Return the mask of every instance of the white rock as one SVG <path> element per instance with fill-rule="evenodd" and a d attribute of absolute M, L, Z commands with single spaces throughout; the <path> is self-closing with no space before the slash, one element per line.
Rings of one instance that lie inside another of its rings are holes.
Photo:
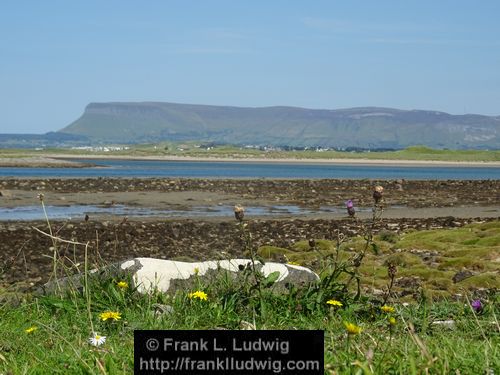
<path fill-rule="evenodd" d="M 186 280 L 192 277 L 197 276 L 201 278 L 210 270 L 225 270 L 231 272 L 236 273 L 247 267 L 251 267 L 251 259 L 234 259 L 214 261 L 196 262 L 184 262 L 151 258 L 135 258 L 120 264 L 120 269 L 124 271 L 131 271 L 131 275 L 136 288 L 139 292 L 144 293 L 154 290 L 165 292 L 169 291 L 172 281 L 177 280 Z M 259 262 L 255 261 L 256 269 L 266 277 L 272 273 L 278 271 L 279 276 L 275 283 L 285 282 L 289 281 L 293 283 L 294 278 L 289 278 L 291 272 L 303 275 L 302 279 L 310 281 L 314 281 L 319 280 L 319 276 L 306 267 L 277 263 L 268 262 L 263 265 Z"/>
<path fill-rule="evenodd" d="M 434 321 L 433 320 L 432 325 L 436 325 L 441 326 L 452 329 L 455 328 L 455 321 L 453 320 L 437 320 L 439 321 Z"/>
<path fill-rule="evenodd" d="M 199 262 L 185 262 L 151 258 L 134 258 L 121 262 L 115 263 L 104 268 L 90 270 L 88 274 L 95 278 L 115 278 L 126 279 L 131 278 L 132 287 L 142 294 L 154 291 L 174 293 L 180 290 L 188 291 L 198 287 L 200 283 L 208 286 L 221 273 L 227 272 L 236 283 L 248 278 L 238 278 L 243 270 L 252 270 L 251 259 L 234 259 Z M 264 264 L 255 260 L 255 269 L 265 277 L 277 271 L 279 275 L 272 287 L 275 292 L 288 291 L 290 286 L 301 287 L 319 281 L 319 276 L 308 268 L 300 266 L 269 262 Z M 83 274 L 78 274 L 60 279 L 56 283 L 52 281 L 41 287 L 39 292 L 45 294 L 83 288 L 84 282 Z"/>

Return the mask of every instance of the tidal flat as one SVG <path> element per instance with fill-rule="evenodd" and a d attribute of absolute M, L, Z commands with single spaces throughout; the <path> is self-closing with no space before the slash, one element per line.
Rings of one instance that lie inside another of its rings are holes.
<path fill-rule="evenodd" d="M 134 329 L 279 330 L 324 329 L 324 373 L 352 373 L 354 369 L 367 368 L 366 373 L 405 373 L 435 372 L 488 373 L 500 367 L 498 337 L 498 291 L 500 287 L 500 261 L 499 180 L 469 181 L 335 180 L 140 179 L 112 178 L 53 179 L 0 179 L 0 207 L 38 207 L 39 217 L 34 220 L 0 220 L 0 343 L 0 370 L 15 373 L 46 373 L 65 365 L 58 373 L 99 373 L 105 367 L 109 374 L 131 373 L 134 366 Z M 103 279 L 84 290 L 75 290 L 68 298 L 36 294 L 40 286 L 55 276 L 61 277 L 136 257 L 152 257 L 186 262 L 247 257 L 251 248 L 258 260 L 307 266 L 321 275 L 320 285 L 279 295 L 266 288 L 260 296 L 251 278 L 241 284 L 199 284 L 208 301 L 194 300 L 187 293 L 140 295 L 123 280 Z M 230 209 L 236 203 L 248 207 L 297 207 L 302 211 L 258 215 L 247 209 L 241 224 Z M 182 217 L 138 216 L 112 213 L 117 206 L 180 211 Z M 54 208 L 63 209 L 77 205 L 102 207 L 104 212 L 85 213 L 65 219 L 46 219 Z M 365 252 L 356 274 L 360 282 L 361 299 L 355 299 L 356 288 L 344 271 L 329 285 L 330 273 L 355 262 Z M 376 184 L 384 187 L 380 219 L 372 221 L 373 193 Z M 345 201 L 353 200 L 356 217 L 348 217 Z M 210 216 L 208 210 L 227 207 L 226 215 Z M 101 314 L 114 314 L 118 319 L 110 323 L 102 321 Z M 94 328 L 99 332 L 103 347 L 93 347 L 96 338 Z M 335 207 L 331 212 L 320 212 L 321 207 Z M 367 242 L 367 226 L 374 236 Z"/>
<path fill-rule="evenodd" d="M 203 260 L 245 256 L 245 249 L 237 230 L 231 209 L 236 203 L 248 207 L 256 206 L 270 209 L 265 215 L 252 215 L 249 210 L 245 217 L 256 249 L 265 257 L 280 261 L 292 260 L 317 269 L 317 254 L 310 252 L 296 252 L 296 247 L 312 239 L 320 242 L 326 252 L 333 251 L 333 242 L 339 232 L 350 240 L 343 250 L 346 256 L 356 251 L 356 244 L 362 236 L 362 225 L 370 220 L 373 185 L 384 186 L 384 211 L 374 227 L 375 234 L 379 236 L 381 255 L 372 257 L 365 269 L 366 288 L 375 293 L 386 278 L 379 271 L 389 259 L 397 259 L 402 269 L 401 293 L 412 294 L 417 286 L 427 285 L 437 294 L 449 294 L 462 286 L 452 281 L 455 274 L 464 270 L 470 271 L 467 275 L 479 280 L 476 286 L 469 279 L 467 288 L 495 288 L 499 274 L 498 245 L 499 227 L 489 223 L 497 223 L 500 216 L 500 180 L 468 181 L 338 180 L 160 179 L 94 178 L 54 179 L 4 179 L 0 181 L 0 208 L 38 206 L 39 216 L 36 220 L 0 220 L 1 283 L 5 285 L 20 285 L 21 289 L 28 290 L 46 282 L 50 277 L 54 244 L 51 238 L 39 232 L 52 233 L 59 238 L 90 244 L 92 250 L 90 256 L 93 266 L 140 256 L 182 260 Z M 488 234 L 490 247 L 477 249 L 476 242 L 486 241 L 468 237 L 470 252 L 455 257 L 427 244 L 420 246 L 417 238 L 411 243 L 403 242 L 407 237 L 434 231 L 438 238 L 443 230 L 449 244 L 467 225 L 487 225 L 493 225 L 487 232 L 470 229 L 479 236 Z M 103 212 L 46 221 L 45 214 L 50 215 L 50 207 L 70 207 L 102 206 Z M 79 271 L 77 265 L 83 262 L 83 248 L 57 244 L 58 255 L 71 272 Z M 179 217 L 114 214 L 112 208 L 120 205 L 144 209 L 178 210 Z M 357 212 L 355 219 L 348 217 L 344 206 L 347 199 L 353 199 Z M 210 215 L 210 211 L 229 207 L 226 215 Z M 297 211 L 276 212 L 276 207 L 298 207 Z"/>

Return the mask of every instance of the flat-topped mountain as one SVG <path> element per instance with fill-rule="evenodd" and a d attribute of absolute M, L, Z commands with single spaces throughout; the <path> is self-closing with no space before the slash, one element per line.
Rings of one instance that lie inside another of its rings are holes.
<path fill-rule="evenodd" d="M 279 106 L 254 108 L 152 102 L 128 103 L 89 103 L 81 117 L 60 131 L 62 133 L 88 137 L 92 141 L 118 143 L 144 143 L 148 142 L 197 140 L 236 144 L 306 146 L 375 148 L 401 148 L 418 144 L 436 148 L 481 148 L 500 149 L 500 116 L 466 115 L 453 115 L 442 112 L 419 110 L 404 110 L 370 107 L 330 110 Z"/>

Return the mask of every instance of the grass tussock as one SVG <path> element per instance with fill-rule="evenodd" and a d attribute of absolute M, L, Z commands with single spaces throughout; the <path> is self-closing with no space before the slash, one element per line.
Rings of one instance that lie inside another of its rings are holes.
<path fill-rule="evenodd" d="M 399 235 L 385 231 L 374 238 L 378 254 L 368 252 L 360 269 L 364 285 L 379 288 L 386 284 L 388 280 L 386 266 L 393 262 L 398 268 L 398 277 L 403 278 L 417 277 L 419 281 L 415 286 L 415 292 L 421 287 L 436 296 L 440 295 L 449 298 L 466 290 L 472 291 L 479 288 L 500 289 L 500 221 L 469 225 L 461 228 L 423 231 L 417 231 Z M 273 257 L 268 257 L 266 251 L 259 251 L 260 255 L 268 259 L 277 259 L 279 254 L 296 263 L 314 268 L 317 263 L 318 254 L 310 250 L 307 241 L 300 241 L 289 249 L 273 248 Z M 364 240 L 361 236 L 341 245 L 338 258 L 344 261 L 363 248 Z M 316 240 L 317 246 L 325 255 L 335 256 L 335 241 Z M 472 277 L 456 283 L 451 280 L 458 271 L 468 270 L 474 273 Z M 407 286 L 399 287 L 396 283 L 394 290 L 400 293 Z"/>

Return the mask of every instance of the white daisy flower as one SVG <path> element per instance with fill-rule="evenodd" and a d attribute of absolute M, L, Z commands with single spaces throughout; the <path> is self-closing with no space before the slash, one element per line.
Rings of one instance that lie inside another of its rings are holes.
<path fill-rule="evenodd" d="M 99 346 L 105 343 L 106 339 L 106 336 L 102 336 L 97 334 L 98 333 L 94 333 L 92 337 L 89 338 L 89 342 L 94 346 Z"/>

